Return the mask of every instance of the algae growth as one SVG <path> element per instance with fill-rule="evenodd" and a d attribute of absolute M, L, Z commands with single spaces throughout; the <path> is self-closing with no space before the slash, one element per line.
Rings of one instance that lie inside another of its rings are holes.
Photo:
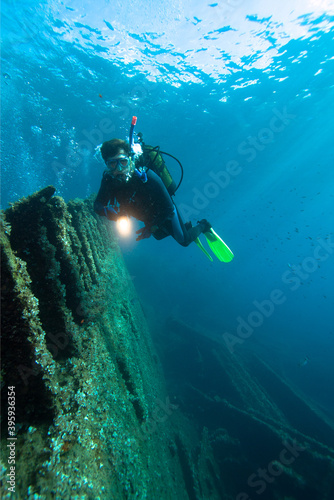
<path fill-rule="evenodd" d="M 3 499 L 148 499 L 249 500 L 265 486 L 265 499 L 274 500 L 285 498 L 323 500 L 333 498 L 334 458 L 333 423 L 299 395 L 260 359 L 245 362 L 241 355 L 231 355 L 224 344 L 208 338 L 205 332 L 197 331 L 173 317 L 164 328 L 168 335 L 159 337 L 159 348 L 168 386 L 130 276 L 125 266 L 110 223 L 93 213 L 92 199 L 66 202 L 50 186 L 13 205 L 1 215 L 2 311 L 2 361 L 1 374 L 2 422 L 2 470 L 1 493 Z M 258 476 L 264 465 L 272 472 L 268 483 Z M 13 411 L 16 416 L 14 436 L 8 423 Z M 295 459 L 287 464 L 281 459 L 289 453 Z M 296 413 L 304 415 L 303 422 L 296 419 Z"/>

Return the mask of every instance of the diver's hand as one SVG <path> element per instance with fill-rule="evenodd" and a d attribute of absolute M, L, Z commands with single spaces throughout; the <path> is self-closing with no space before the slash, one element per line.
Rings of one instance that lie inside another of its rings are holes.
<path fill-rule="evenodd" d="M 107 205 L 105 206 L 104 207 L 104 212 L 106 217 L 110 220 L 115 220 L 115 217 L 118 213 L 116 209 L 114 207 L 109 201 Z"/>
<path fill-rule="evenodd" d="M 136 242 L 137 241 L 148 238 L 152 235 L 150 227 L 144 226 L 144 227 L 136 231 L 136 234 L 138 234 L 138 237 L 136 238 Z"/>

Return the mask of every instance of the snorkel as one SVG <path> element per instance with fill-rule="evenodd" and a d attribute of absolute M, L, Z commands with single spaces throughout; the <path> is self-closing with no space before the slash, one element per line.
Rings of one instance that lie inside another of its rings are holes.
<path fill-rule="evenodd" d="M 140 144 L 134 142 L 134 128 L 136 124 L 137 120 L 137 116 L 133 116 L 132 118 L 129 135 L 129 142 L 131 149 L 131 158 L 134 165 L 135 161 L 143 152 L 142 148 Z M 147 176 L 146 171 L 142 169 L 143 168 L 138 169 L 134 167 L 133 171 L 135 175 L 141 179 L 144 183 L 147 181 Z"/>
<path fill-rule="evenodd" d="M 108 169 L 110 174 L 116 181 L 121 182 L 128 182 L 136 171 L 135 165 L 135 161 L 137 156 L 142 153 L 141 147 L 139 144 L 135 144 L 134 139 L 134 128 L 137 121 L 137 117 L 133 115 L 130 128 L 129 137 L 130 153 L 128 154 L 123 148 L 119 149 L 118 154 L 106 161 L 108 167 L 108 162 L 109 160 L 112 167 Z M 138 150 L 138 145 L 140 150 Z"/>
<path fill-rule="evenodd" d="M 134 143 L 134 128 L 136 124 L 137 120 L 137 116 L 133 116 L 132 118 L 129 135 L 129 142 L 131 149 L 131 153 L 132 159 L 136 160 L 138 156 L 140 156 L 143 152 L 142 148 L 139 142 Z"/>
<path fill-rule="evenodd" d="M 133 115 L 130 128 L 129 138 L 129 142 L 131 149 L 132 150 L 133 150 L 134 140 L 133 136 L 134 134 L 134 128 L 136 124 L 137 120 L 137 117 Z"/>

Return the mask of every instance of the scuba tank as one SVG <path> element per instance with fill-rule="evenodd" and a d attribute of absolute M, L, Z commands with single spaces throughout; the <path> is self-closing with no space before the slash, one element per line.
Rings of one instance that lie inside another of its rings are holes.
<path fill-rule="evenodd" d="M 145 144 L 141 142 L 142 147 L 145 161 L 145 166 L 149 169 L 153 170 L 162 180 L 170 196 L 174 195 L 176 191 L 176 184 L 171 175 L 159 151 L 161 149 L 158 147 L 153 147 Z"/>
<path fill-rule="evenodd" d="M 135 143 L 133 138 L 134 132 L 134 127 L 136 124 L 137 118 L 133 116 L 130 129 L 129 140 L 133 152 L 134 154 L 138 146 L 140 146 L 143 154 L 137 159 L 136 164 L 138 167 L 150 169 L 156 173 L 162 180 L 170 196 L 173 196 L 181 184 L 183 177 L 183 169 L 182 165 L 178 159 L 168 153 L 162 152 L 159 146 L 152 147 L 144 143 L 142 133 L 138 132 L 137 136 L 138 138 L 138 143 Z M 179 163 L 181 170 L 181 178 L 177 186 L 171 175 L 161 154 L 166 154 L 174 159 Z"/>

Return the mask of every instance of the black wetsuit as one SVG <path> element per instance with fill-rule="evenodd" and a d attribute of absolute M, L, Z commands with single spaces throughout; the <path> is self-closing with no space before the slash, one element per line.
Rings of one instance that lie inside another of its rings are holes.
<path fill-rule="evenodd" d="M 146 174 L 148 179 L 145 181 L 135 174 L 126 182 L 114 178 L 106 171 L 104 172 L 99 192 L 94 204 L 94 208 L 95 212 L 102 216 L 106 216 L 109 220 L 117 220 L 118 216 L 125 215 L 131 216 L 145 223 L 146 235 L 141 237 L 148 237 L 151 233 L 158 240 L 170 235 L 179 243 L 183 246 L 187 246 L 199 236 L 199 234 L 205 230 L 205 225 L 202 221 L 196 227 L 191 227 L 190 223 L 184 225 L 180 215 L 167 190 L 160 177 L 153 170 L 148 170 Z"/>

